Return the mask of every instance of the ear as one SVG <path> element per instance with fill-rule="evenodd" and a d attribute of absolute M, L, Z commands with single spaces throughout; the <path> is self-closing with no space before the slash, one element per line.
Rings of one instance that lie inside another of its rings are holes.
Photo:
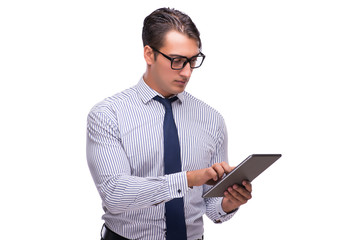
<path fill-rule="evenodd" d="M 144 48 L 144 58 L 147 64 L 148 65 L 152 65 L 154 62 L 155 61 L 154 56 L 154 52 L 152 48 L 148 45 L 147 44 Z"/>

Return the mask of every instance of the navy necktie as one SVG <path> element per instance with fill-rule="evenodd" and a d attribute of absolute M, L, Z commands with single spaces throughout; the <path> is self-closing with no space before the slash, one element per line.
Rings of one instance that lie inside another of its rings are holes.
<path fill-rule="evenodd" d="M 157 95 L 154 99 L 164 105 L 165 109 L 165 114 L 163 126 L 164 142 L 164 166 L 165 174 L 170 174 L 174 173 L 181 172 L 181 168 L 180 147 L 178 135 L 177 130 L 173 116 L 172 108 L 171 103 L 179 98 L 175 97 L 170 99 L 165 99 Z M 166 238 L 172 240 L 187 240 L 185 219 L 184 210 L 184 205 L 183 198 L 175 198 L 170 201 L 165 203 L 166 229 Z"/>

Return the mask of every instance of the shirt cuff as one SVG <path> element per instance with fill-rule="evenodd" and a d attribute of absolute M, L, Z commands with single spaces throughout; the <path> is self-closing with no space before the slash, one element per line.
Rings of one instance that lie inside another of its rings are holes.
<path fill-rule="evenodd" d="M 185 194 L 189 188 L 188 187 L 186 172 L 185 170 L 184 172 L 182 172 L 166 175 L 165 176 L 166 179 L 168 184 L 169 194 L 171 198 L 182 198 Z"/>
<path fill-rule="evenodd" d="M 222 202 L 222 198 L 220 198 L 220 201 L 215 205 L 215 209 L 217 213 L 217 217 L 215 221 L 213 222 L 217 223 L 221 223 L 226 221 L 233 217 L 238 210 L 238 208 L 234 210 L 229 213 L 224 212 L 224 211 L 221 204 Z"/>

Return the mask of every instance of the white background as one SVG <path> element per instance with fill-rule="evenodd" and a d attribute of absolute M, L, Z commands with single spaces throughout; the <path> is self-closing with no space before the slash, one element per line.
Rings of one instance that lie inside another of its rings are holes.
<path fill-rule="evenodd" d="M 0 2 L 0 102 L 1 106 L 0 129 L 1 239 L 99 239 L 102 212 L 101 203 L 88 169 L 85 154 L 86 117 L 91 107 L 101 100 L 136 84 L 146 69 L 142 53 L 141 31 L 143 19 L 155 9 L 164 6 L 175 7 L 190 15 L 200 30 L 206 59 L 203 66 L 194 72 L 187 90 L 220 111 L 226 120 L 229 136 L 229 158 L 231 165 L 235 165 L 252 153 L 282 153 L 283 157 L 253 183 L 253 199 L 241 208 L 238 214 L 228 222 L 217 226 L 206 219 L 205 226 L 205 239 L 360 239 L 358 227 L 360 221 L 359 166 L 360 121 L 359 108 L 360 18 L 358 1 L 305 0 L 299 1 L 153 1 L 9 1 Z"/>

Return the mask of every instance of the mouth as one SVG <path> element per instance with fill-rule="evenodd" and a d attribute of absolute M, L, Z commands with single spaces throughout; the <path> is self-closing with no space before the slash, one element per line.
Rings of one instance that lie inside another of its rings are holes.
<path fill-rule="evenodd" d="M 183 85 L 187 84 L 188 81 L 186 80 L 175 80 L 174 82 L 178 84 Z"/>

